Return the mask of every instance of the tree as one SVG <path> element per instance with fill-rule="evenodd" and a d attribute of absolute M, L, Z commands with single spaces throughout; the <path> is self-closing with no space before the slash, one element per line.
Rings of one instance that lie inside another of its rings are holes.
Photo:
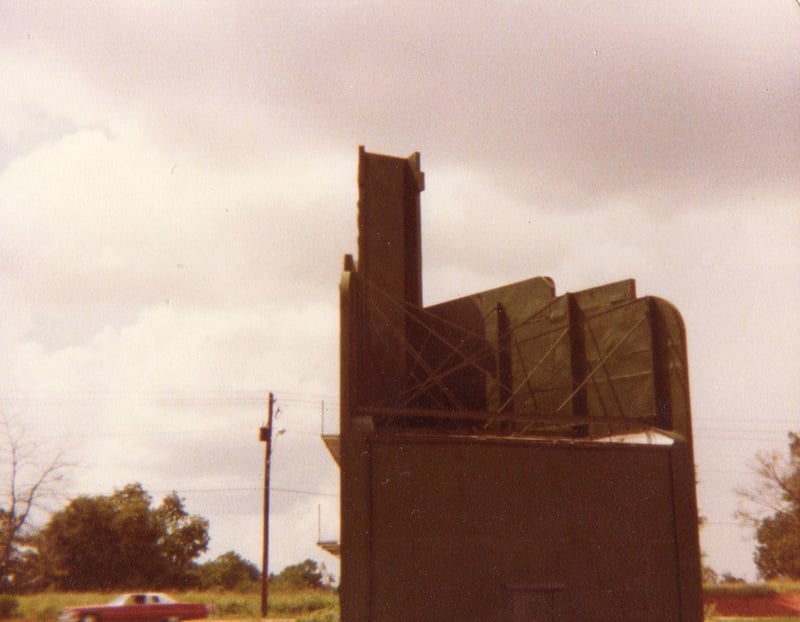
<path fill-rule="evenodd" d="M 718 573 L 710 566 L 706 564 L 706 556 L 705 552 L 701 550 L 700 554 L 701 556 L 701 571 L 702 583 L 705 585 L 712 585 L 717 583 L 719 579 Z M 698 527 L 701 531 L 707 522 L 707 517 L 704 515 L 698 515 Z"/>
<path fill-rule="evenodd" d="M 182 499 L 174 492 L 164 498 L 160 507 L 155 510 L 155 515 L 163 530 L 157 542 L 164 565 L 164 579 L 168 585 L 179 585 L 186 582 L 193 570 L 193 560 L 207 550 L 209 541 L 208 530 L 208 520 L 195 516 L 190 516 L 184 508 Z"/>
<path fill-rule="evenodd" d="M 26 548 L 26 541 L 32 533 L 30 522 L 33 512 L 38 509 L 47 510 L 50 503 L 58 497 L 58 486 L 72 467 L 65 459 L 62 452 L 57 451 L 48 458 L 47 453 L 38 445 L 25 436 L 24 430 L 5 417 L 0 417 L 0 467 L 4 467 L 3 476 L 4 494 L 0 495 L 0 591 L 4 592 L 22 588 L 19 580 L 29 553 Z"/>
<path fill-rule="evenodd" d="M 325 581 L 326 575 L 315 560 L 307 559 L 301 563 L 285 567 L 278 575 L 270 574 L 269 580 L 276 588 L 295 589 L 315 589 L 329 586 Z"/>
<path fill-rule="evenodd" d="M 261 574 L 258 568 L 252 563 L 244 559 L 233 551 L 228 551 L 215 559 L 202 564 L 199 569 L 201 587 L 206 589 L 216 587 L 223 588 L 227 590 L 250 587 L 260 579 Z"/>
<path fill-rule="evenodd" d="M 38 550 L 40 573 L 45 583 L 53 587 L 72 590 L 181 587 L 191 582 L 194 559 L 208 548 L 208 521 L 200 516 L 189 516 L 176 492 L 165 498 L 159 507 L 151 508 L 152 497 L 138 484 L 130 484 L 108 496 L 82 496 L 72 500 L 66 507 L 53 515 L 34 540 Z"/>
<path fill-rule="evenodd" d="M 754 486 L 736 490 L 742 501 L 737 513 L 739 520 L 754 529 L 757 544 L 754 559 L 760 575 L 766 579 L 785 577 L 800 580 L 800 432 L 789 433 L 789 453 L 788 458 L 777 452 L 761 452 L 756 455 L 754 470 L 757 480 Z"/>

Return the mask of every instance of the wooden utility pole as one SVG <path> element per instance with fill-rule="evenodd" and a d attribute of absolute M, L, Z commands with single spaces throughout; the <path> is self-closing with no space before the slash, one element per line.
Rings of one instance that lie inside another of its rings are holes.
<path fill-rule="evenodd" d="M 263 543 L 262 566 L 261 611 L 262 618 L 267 617 L 268 601 L 268 576 L 269 520 L 269 509 L 270 465 L 273 419 L 274 397 L 271 391 L 268 398 L 267 425 L 260 428 L 260 441 L 265 443 L 264 501 L 263 502 Z"/>

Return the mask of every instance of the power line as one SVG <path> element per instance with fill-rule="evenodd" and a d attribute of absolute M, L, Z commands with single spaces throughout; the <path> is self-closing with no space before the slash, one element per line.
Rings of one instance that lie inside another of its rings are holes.
<path fill-rule="evenodd" d="M 733 521 L 717 521 L 707 520 L 702 524 L 706 525 L 729 526 L 733 526 L 742 527 L 744 530 L 747 527 L 743 527 L 740 523 Z"/>
<path fill-rule="evenodd" d="M 251 486 L 249 487 L 216 487 L 194 488 L 176 488 L 157 490 L 147 490 L 148 493 L 154 495 L 167 495 L 174 492 L 178 494 L 214 494 L 216 493 L 263 492 L 263 486 Z M 330 492 L 306 490 L 297 488 L 291 488 L 270 486 L 270 491 L 292 494 L 298 494 L 312 496 L 329 497 L 338 498 L 340 494 Z M 70 491 L 62 493 L 69 497 L 88 496 L 104 496 L 112 493 L 105 492 L 101 493 L 93 493 Z"/>
<path fill-rule="evenodd" d="M 38 406 L 47 405 L 56 406 L 75 403 L 95 405 L 111 401 L 125 401 L 130 403 L 188 408 L 217 407 L 263 407 L 266 391 L 259 389 L 226 389 L 197 391 L 168 389 L 164 390 L 92 390 L 58 391 L 0 391 L 0 404 L 34 403 Z M 732 421 L 720 418 L 700 419 L 693 431 L 697 441 L 742 442 L 777 441 L 797 427 L 796 422 L 782 419 L 752 419 Z M 278 403 L 288 408 L 320 412 L 336 412 L 339 408 L 338 396 L 332 394 L 295 391 L 275 391 Z M 191 433 L 214 434 L 231 431 L 229 426 L 218 425 L 204 428 L 182 429 Z M 120 436 L 131 436 L 128 432 L 98 432 L 95 428 L 92 437 L 114 438 Z M 316 434 L 309 430 L 301 430 L 293 427 L 291 431 L 303 434 Z M 743 424 L 749 424 L 747 428 L 737 427 Z M 765 427 L 752 427 L 761 423 Z M 713 427 L 703 427 L 710 423 Z"/>
<path fill-rule="evenodd" d="M 238 392 L 172 392 L 106 391 L 83 391 L 79 392 L 28 392 L 0 393 L 0 403 L 7 404 L 30 403 L 56 405 L 75 403 L 96 403 L 114 401 L 124 401 L 157 405 L 192 406 L 212 405 L 227 406 L 257 406 L 263 404 L 265 398 L 262 393 Z M 278 399 L 282 404 L 300 407 L 317 408 L 324 402 L 327 408 L 338 408 L 338 400 L 329 396 L 325 399 L 288 397 L 278 395 Z"/>

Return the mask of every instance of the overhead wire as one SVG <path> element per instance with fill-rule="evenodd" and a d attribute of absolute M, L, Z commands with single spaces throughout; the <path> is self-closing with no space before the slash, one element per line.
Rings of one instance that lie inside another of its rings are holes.
<path fill-rule="evenodd" d="M 146 491 L 152 495 L 168 495 L 174 492 L 180 495 L 185 494 L 193 494 L 255 492 L 263 492 L 263 486 L 233 487 L 223 487 L 218 487 L 193 488 L 187 487 L 177 487 L 168 489 L 152 490 Z M 339 498 L 338 493 L 322 491 L 305 490 L 298 488 L 291 488 L 270 486 L 270 492 L 277 492 L 313 496 L 330 497 Z M 63 493 L 68 496 L 79 496 L 83 495 L 94 496 L 101 496 L 109 494 L 108 492 L 92 492 L 68 490 Z"/>
<path fill-rule="evenodd" d="M 0 392 L 0 404 L 26 403 L 61 405 L 79 402 L 126 400 L 136 403 L 152 403 L 158 405 L 191 406 L 216 405 L 261 406 L 266 402 L 267 391 L 254 391 L 222 390 L 198 394 L 182 391 L 130 391 L 99 390 L 88 392 L 53 391 L 41 392 Z M 800 428 L 794 421 L 779 419 L 767 419 L 727 420 L 720 418 L 699 419 L 695 415 L 694 435 L 696 439 L 722 441 L 775 441 L 783 439 L 790 431 Z M 277 401 L 286 406 L 319 413 L 323 407 L 325 412 L 338 411 L 339 405 L 338 398 L 332 395 L 275 391 Z M 193 427 L 185 432 L 214 434 L 231 429 L 223 424 L 203 427 Z M 94 429 L 90 432 L 93 437 L 113 437 L 124 433 L 105 432 Z M 292 431 L 313 435 L 317 433 L 311 427 L 304 430 L 293 427 Z M 765 427 L 754 427 L 761 422 Z M 725 427 L 725 423 L 730 423 L 732 427 Z M 737 427 L 745 423 L 748 427 Z M 201 423 L 202 419 L 198 418 L 196 422 Z"/>

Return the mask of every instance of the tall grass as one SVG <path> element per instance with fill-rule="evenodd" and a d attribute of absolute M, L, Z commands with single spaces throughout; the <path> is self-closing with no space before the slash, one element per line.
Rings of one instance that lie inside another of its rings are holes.
<path fill-rule="evenodd" d="M 765 583 L 740 583 L 708 584 L 703 587 L 704 594 L 709 595 L 726 595 L 740 597 L 769 596 L 791 592 L 800 592 L 800 581 L 786 581 L 772 581 Z"/>
<path fill-rule="evenodd" d="M 340 622 L 340 611 L 338 605 L 337 606 L 315 612 L 306 616 L 299 617 L 296 622 Z"/>
<path fill-rule="evenodd" d="M 205 604 L 211 608 L 211 618 L 231 620 L 253 620 L 260 619 L 260 591 L 207 591 L 170 592 L 171 596 L 179 601 Z M 19 596 L 19 618 L 34 622 L 54 622 L 64 607 L 106 603 L 115 597 L 118 593 L 93 592 L 89 593 L 47 592 L 38 594 Z M 271 589 L 269 595 L 268 616 L 274 617 L 297 618 L 317 613 L 338 611 L 338 594 L 334 591 L 325 589 L 317 590 L 308 589 L 292 591 Z M 339 618 L 316 617 L 307 619 L 314 622 L 329 622 Z"/>
<path fill-rule="evenodd" d="M 295 618 L 299 622 L 339 622 L 338 594 L 333 590 L 305 590 L 293 591 L 272 589 L 269 594 L 269 617 Z M 211 619 L 252 621 L 260 619 L 260 591 L 251 589 L 240 591 L 203 591 L 169 592 L 173 597 L 180 601 L 207 604 L 211 609 Z M 18 596 L 19 606 L 16 618 L 32 622 L 54 622 L 64 607 L 109 602 L 117 593 L 89 592 L 78 593 L 64 592 L 46 592 L 38 594 Z M 772 582 L 761 584 L 725 584 L 704 586 L 705 595 L 730 595 L 740 597 L 768 596 L 788 592 L 800 592 L 800 582 Z M 798 622 L 799 618 L 737 618 L 735 622 Z M 708 611 L 708 620 L 716 619 L 715 612 Z"/>

